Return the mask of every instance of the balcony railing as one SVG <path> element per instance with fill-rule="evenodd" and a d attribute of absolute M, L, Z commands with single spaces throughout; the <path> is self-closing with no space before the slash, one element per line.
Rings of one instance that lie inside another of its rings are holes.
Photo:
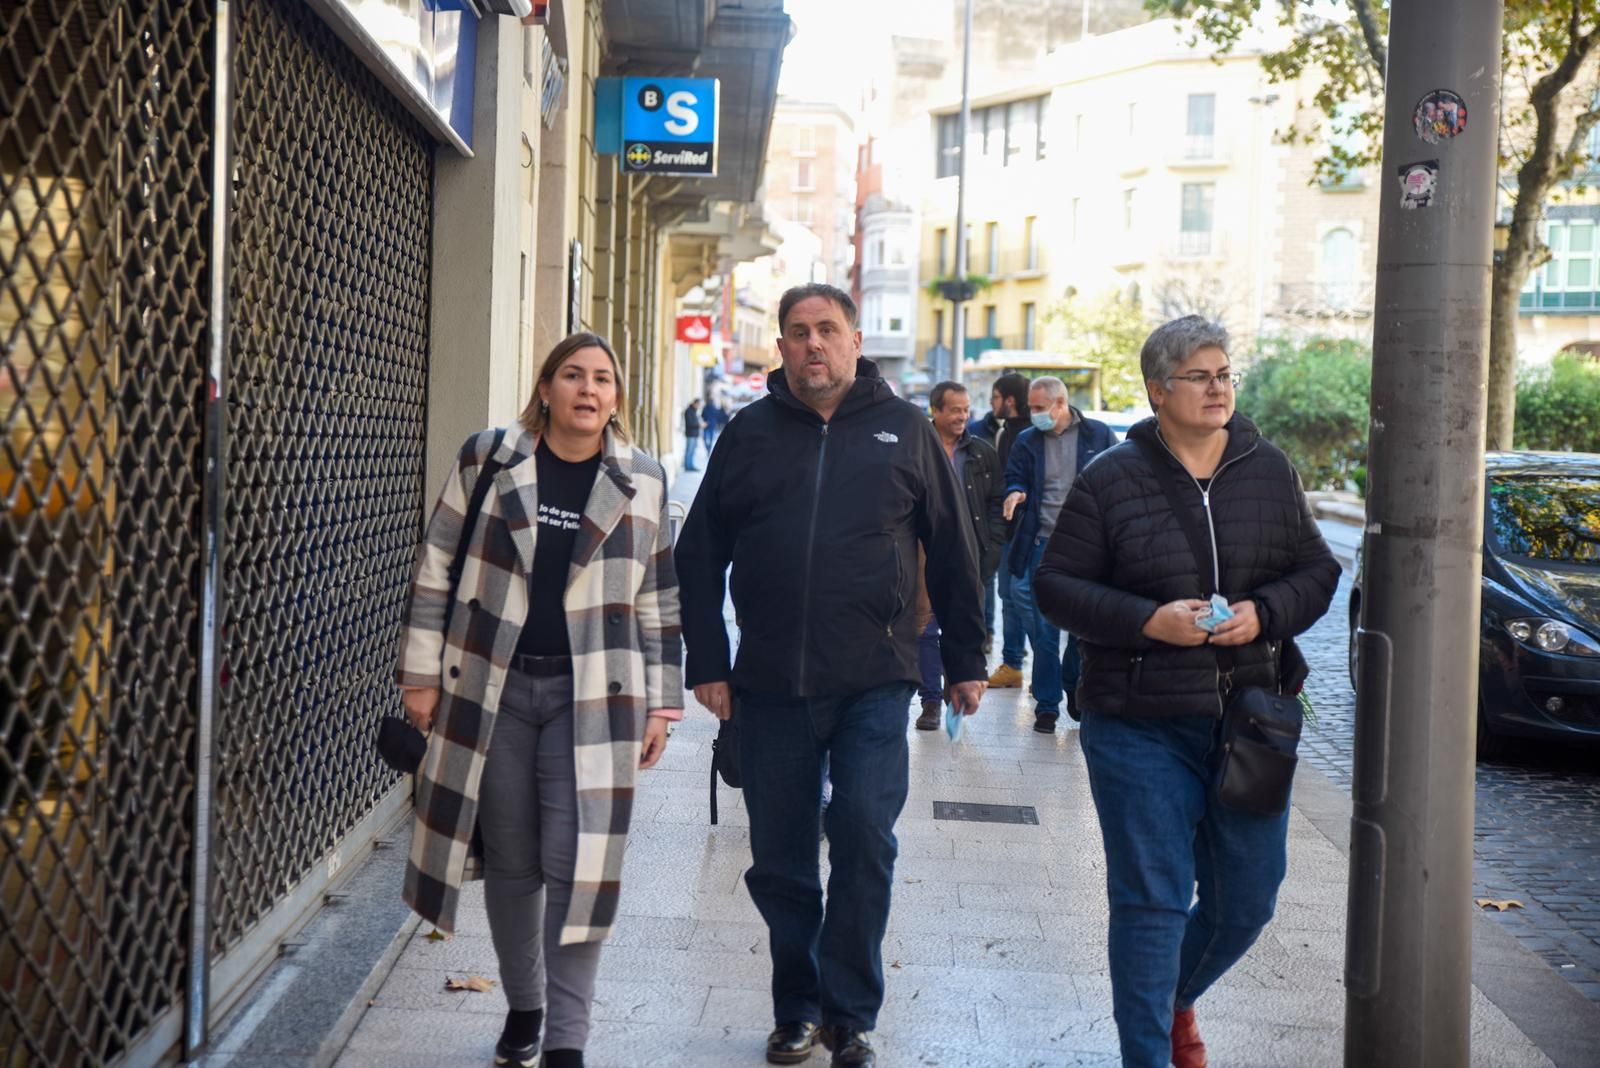
<path fill-rule="evenodd" d="M 1181 231 L 1173 247 L 1173 254 L 1182 257 L 1207 257 L 1220 250 L 1216 248 L 1217 243 L 1213 231 Z"/>

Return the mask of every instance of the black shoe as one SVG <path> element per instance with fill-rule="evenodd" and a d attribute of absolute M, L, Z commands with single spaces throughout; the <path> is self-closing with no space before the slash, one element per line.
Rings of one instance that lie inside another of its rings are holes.
<path fill-rule="evenodd" d="M 820 1031 L 817 1024 L 807 1021 L 778 1025 L 767 1038 L 766 1059 L 770 1064 L 798 1064 L 809 1058 L 818 1040 Z"/>
<path fill-rule="evenodd" d="M 921 704 L 921 713 L 915 722 L 916 729 L 920 731 L 935 731 L 939 726 L 941 707 L 941 702 L 937 700 L 923 700 Z"/>
<path fill-rule="evenodd" d="M 1053 734 L 1056 730 L 1057 723 L 1059 717 L 1057 713 L 1041 713 L 1036 715 L 1033 731 L 1043 734 Z"/>
<path fill-rule="evenodd" d="M 540 1035 L 544 1014 L 543 1010 L 529 1010 L 508 1012 L 507 1021 L 495 1050 L 495 1064 L 503 1066 L 509 1065 L 518 1068 L 532 1068 L 539 1063 Z"/>
<path fill-rule="evenodd" d="M 865 1032 L 854 1032 L 838 1027 L 832 1027 L 825 1030 L 822 1036 L 823 1044 L 832 1050 L 831 1065 L 836 1068 L 875 1068 L 875 1053 Z"/>
<path fill-rule="evenodd" d="M 541 1068 L 584 1068 L 584 1054 L 582 1050 L 566 1049 L 553 1049 L 545 1052 Z"/>

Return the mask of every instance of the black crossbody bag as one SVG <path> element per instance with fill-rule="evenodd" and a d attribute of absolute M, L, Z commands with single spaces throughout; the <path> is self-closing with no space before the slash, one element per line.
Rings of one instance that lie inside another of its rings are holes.
<path fill-rule="evenodd" d="M 490 455 L 480 467 L 469 501 L 457 547 L 447 573 L 449 593 L 445 608 L 444 631 L 447 640 L 454 605 L 472 535 L 487 494 L 500 467 L 494 456 L 499 450 L 504 434 L 502 429 L 496 433 Z M 380 758 L 393 769 L 404 774 L 415 774 L 424 758 L 427 745 L 426 736 L 403 717 L 386 716 L 380 719 L 376 745 Z"/>
<path fill-rule="evenodd" d="M 736 695 L 732 700 L 729 717 L 720 722 L 718 733 L 712 744 L 712 754 L 710 780 L 710 824 L 717 825 L 718 819 L 717 780 L 719 776 L 732 789 L 742 789 L 742 778 L 739 752 L 740 742 L 740 703 Z"/>
<path fill-rule="evenodd" d="M 1296 694 L 1307 674 L 1307 665 L 1292 639 L 1274 647 L 1279 686 L 1277 691 L 1255 685 L 1226 689 L 1221 731 L 1221 754 L 1214 772 L 1214 787 L 1219 803 L 1229 808 L 1265 815 L 1279 815 L 1287 809 L 1297 760 L 1296 752 L 1303 725 L 1303 708 Z M 1207 588 L 1204 562 L 1212 558 L 1213 548 L 1195 524 L 1179 492 L 1178 480 L 1166 458 L 1147 442 L 1139 443 L 1199 564 L 1206 599 L 1215 591 Z M 1223 680 L 1231 680 L 1233 660 L 1230 650 L 1214 649 Z"/>

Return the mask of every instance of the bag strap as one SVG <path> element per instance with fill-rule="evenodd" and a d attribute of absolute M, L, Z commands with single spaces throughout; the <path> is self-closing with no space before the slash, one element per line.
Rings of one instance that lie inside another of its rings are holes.
<path fill-rule="evenodd" d="M 718 780 L 717 759 L 717 749 L 718 743 L 717 739 L 713 739 L 712 746 L 712 758 L 710 762 L 710 825 L 718 825 L 718 808 L 717 785 Z"/>
<path fill-rule="evenodd" d="M 495 476 L 501 468 L 501 464 L 494 458 L 502 443 L 505 432 L 503 428 L 496 431 L 492 448 L 488 457 L 480 466 L 469 499 L 455 553 L 448 569 L 448 593 L 443 628 L 448 635 L 450 621 L 472 536 L 477 520 Z"/>
<path fill-rule="evenodd" d="M 1175 517 L 1186 536 L 1201 572 L 1201 584 L 1207 598 L 1217 591 L 1209 580 L 1220 568 L 1211 545 L 1194 521 L 1189 507 L 1180 494 L 1177 476 L 1171 466 L 1169 454 L 1147 441 L 1136 438 L 1136 443 L 1144 454 L 1164 492 Z M 1211 574 L 1206 574 L 1206 563 L 1212 563 Z"/>

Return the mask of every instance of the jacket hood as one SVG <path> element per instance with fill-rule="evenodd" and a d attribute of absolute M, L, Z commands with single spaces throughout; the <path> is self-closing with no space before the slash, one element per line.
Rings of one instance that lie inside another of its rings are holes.
<path fill-rule="evenodd" d="M 1220 462 L 1225 463 L 1248 452 L 1256 446 L 1261 437 L 1260 431 L 1248 417 L 1237 410 L 1224 427 L 1230 437 Z M 1153 415 L 1134 424 L 1127 432 L 1125 439 L 1154 445 L 1159 450 L 1170 454 L 1170 450 L 1160 435 L 1158 418 Z M 1177 463 L 1175 456 L 1172 462 Z"/>
<path fill-rule="evenodd" d="M 858 357 L 855 371 L 856 377 L 833 417 L 835 420 L 879 403 L 895 399 L 893 391 L 883 379 L 876 363 L 863 357 Z M 802 415 L 821 421 L 816 412 L 794 395 L 787 383 L 786 372 L 781 368 L 770 373 L 767 380 L 768 390 L 774 400 L 782 406 Z"/>

